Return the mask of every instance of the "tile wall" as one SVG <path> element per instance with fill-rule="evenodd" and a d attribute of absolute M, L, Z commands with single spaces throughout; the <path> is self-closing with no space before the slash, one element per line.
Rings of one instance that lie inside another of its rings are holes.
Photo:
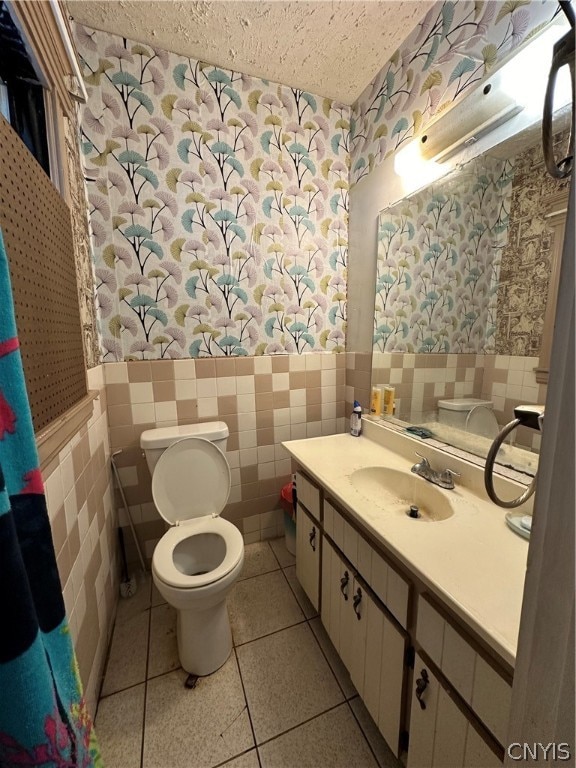
<path fill-rule="evenodd" d="M 332 434 L 344 430 L 345 354 L 312 354 L 163 361 L 147 361 L 108 363 L 104 365 L 107 392 L 111 451 L 122 451 L 116 457 L 127 499 L 146 557 L 150 558 L 157 540 L 166 530 L 152 503 L 150 474 L 139 444 L 141 432 L 146 429 L 215 420 L 226 421 L 230 431 L 226 454 L 232 471 L 232 490 L 223 516 L 237 524 L 250 541 L 276 536 L 283 518 L 278 514 L 280 489 L 291 478 L 291 461 L 281 445 L 282 441 Z M 126 536 L 129 560 L 137 558 L 130 537 Z M 122 502 L 117 494 L 116 505 L 119 510 Z M 120 510 L 120 521 L 126 523 L 124 513 Z M 251 518 L 245 527 L 242 521 Z"/>
<path fill-rule="evenodd" d="M 97 390 L 99 394 L 94 403 L 93 415 L 89 421 L 60 452 L 58 456 L 43 472 L 48 510 L 59 571 L 70 629 L 73 639 L 85 692 L 91 712 L 95 711 L 107 648 L 118 597 L 118 556 L 116 522 L 114 510 L 109 458 L 110 453 L 103 365 L 87 371 L 89 390 Z"/>
<path fill-rule="evenodd" d="M 374 382 L 381 385 L 393 384 L 396 391 L 396 414 L 399 418 L 416 423 L 434 418 L 436 413 L 438 400 L 446 398 L 475 397 L 493 401 L 495 414 L 499 424 L 503 425 L 512 420 L 514 407 L 519 404 L 545 404 L 546 386 L 536 383 L 534 370 L 538 364 L 538 357 L 530 357 L 502 355 L 381 353 L 376 351 L 373 356 L 374 372 Z M 369 407 L 371 382 L 370 377 L 370 355 L 365 353 L 347 353 L 347 376 L 346 411 L 351 410 L 353 395 L 361 402 L 364 407 Z M 540 436 L 532 431 L 520 428 L 516 432 L 516 443 L 534 449 L 539 448 Z"/>

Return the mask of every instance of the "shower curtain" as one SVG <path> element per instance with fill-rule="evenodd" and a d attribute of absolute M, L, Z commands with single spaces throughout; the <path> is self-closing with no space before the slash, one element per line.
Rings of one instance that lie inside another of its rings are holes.
<path fill-rule="evenodd" d="M 85 702 L 65 612 L 40 471 L 16 330 L 8 266 L 2 234 L 0 230 L 0 768 L 31 766 L 55 768 L 102 766 L 90 716 Z"/>

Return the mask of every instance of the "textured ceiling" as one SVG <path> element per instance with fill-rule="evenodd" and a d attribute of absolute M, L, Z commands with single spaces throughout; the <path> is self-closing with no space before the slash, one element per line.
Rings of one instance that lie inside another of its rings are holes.
<path fill-rule="evenodd" d="M 67 5 L 71 16 L 80 23 L 227 68 L 278 82 L 351 104 L 433 4 L 431 0 L 424 2 L 400 2 L 396 0 L 298 0 L 294 1 L 196 0 L 179 1 L 175 0 L 68 0 Z"/>

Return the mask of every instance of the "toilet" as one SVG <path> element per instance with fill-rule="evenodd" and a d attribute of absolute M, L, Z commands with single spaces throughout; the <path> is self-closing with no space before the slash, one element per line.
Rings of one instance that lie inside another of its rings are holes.
<path fill-rule="evenodd" d="M 468 397 L 462 398 L 438 400 L 438 422 L 443 423 L 474 434 L 493 439 L 499 432 L 498 422 L 493 410 L 493 402 L 491 401 Z"/>
<path fill-rule="evenodd" d="M 156 545 L 152 560 L 152 574 L 155 585 L 165 600 L 177 610 L 177 637 L 180 663 L 188 673 L 199 676 L 211 674 L 224 664 L 232 651 L 232 638 L 226 602 L 226 598 L 241 571 L 244 558 L 244 543 L 240 531 L 231 523 L 219 517 L 228 500 L 231 483 L 230 469 L 224 453 L 229 432 L 225 422 L 209 422 L 199 424 L 152 429 L 143 432 L 140 440 L 152 477 L 152 494 L 157 511 L 170 527 Z"/>

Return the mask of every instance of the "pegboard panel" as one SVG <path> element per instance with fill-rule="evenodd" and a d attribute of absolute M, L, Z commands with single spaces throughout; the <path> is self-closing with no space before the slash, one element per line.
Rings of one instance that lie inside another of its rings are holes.
<path fill-rule="evenodd" d="M 8 123 L 0 115 L 0 220 L 10 267 L 18 333 L 35 431 L 40 431 L 85 396 L 87 392 L 70 212 L 66 204 L 40 166 Z"/>

